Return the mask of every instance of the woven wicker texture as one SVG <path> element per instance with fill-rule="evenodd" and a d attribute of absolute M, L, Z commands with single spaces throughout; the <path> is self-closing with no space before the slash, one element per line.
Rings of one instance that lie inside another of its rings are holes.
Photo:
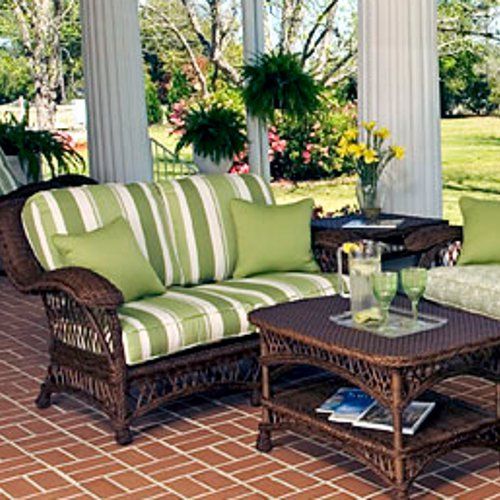
<path fill-rule="evenodd" d="M 448 323 L 440 328 L 398 338 L 388 338 L 367 332 L 339 326 L 331 321 L 329 317 L 346 311 L 349 306 L 348 300 L 338 297 L 313 299 L 261 309 L 250 314 L 250 321 L 259 327 L 271 330 L 281 335 L 336 352 L 344 351 L 359 358 L 368 360 L 375 364 L 389 364 L 395 366 L 408 365 L 425 358 L 436 359 L 446 357 L 455 352 L 465 353 L 483 346 L 485 347 L 500 343 L 500 322 L 484 317 L 422 301 L 420 309 L 424 313 L 448 318 Z M 397 296 L 395 306 L 408 307 L 407 300 Z"/>

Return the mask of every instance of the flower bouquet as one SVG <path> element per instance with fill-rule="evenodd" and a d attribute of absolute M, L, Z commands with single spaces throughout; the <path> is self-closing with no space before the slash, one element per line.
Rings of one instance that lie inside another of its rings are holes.
<path fill-rule="evenodd" d="M 391 136 L 389 130 L 384 127 L 377 128 L 375 121 L 361 123 L 361 130 L 354 128 L 348 129 L 341 138 L 336 149 L 338 155 L 351 163 L 353 170 L 358 174 L 358 180 L 356 192 L 361 211 L 368 220 L 376 220 L 380 213 L 380 204 L 379 181 L 383 171 L 394 158 L 402 160 L 405 154 L 404 148 L 396 145 L 384 146 L 385 141 Z M 365 140 L 361 140 L 361 134 Z"/>

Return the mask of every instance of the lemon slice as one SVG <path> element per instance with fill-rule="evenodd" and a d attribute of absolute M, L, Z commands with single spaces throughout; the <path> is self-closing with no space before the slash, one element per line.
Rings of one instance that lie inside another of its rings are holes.
<path fill-rule="evenodd" d="M 377 307 L 373 307 L 356 312 L 353 317 L 354 321 L 359 324 L 380 323 L 382 320 L 382 315 L 380 309 Z"/>

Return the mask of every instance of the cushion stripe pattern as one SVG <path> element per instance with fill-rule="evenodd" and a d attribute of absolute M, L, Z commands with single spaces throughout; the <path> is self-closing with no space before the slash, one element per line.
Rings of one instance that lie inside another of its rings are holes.
<path fill-rule="evenodd" d="M 79 234 L 100 228 L 121 216 L 128 221 L 143 255 L 149 261 L 161 280 L 167 286 L 180 280 L 180 268 L 169 238 L 162 201 L 154 185 L 143 183 L 137 183 L 129 185 L 111 184 L 70 188 L 40 192 L 32 196 L 25 205 L 22 215 L 25 231 L 34 252 L 43 267 L 48 270 L 56 269 L 62 266 L 62 261 L 52 241 L 53 234 Z"/>
<path fill-rule="evenodd" d="M 230 210 L 230 200 L 241 199 L 260 203 L 273 204 L 274 200 L 271 189 L 259 176 L 226 174 L 209 176 L 201 175 L 193 176 L 177 180 L 165 181 L 158 184 L 166 206 L 165 211 L 168 226 L 173 232 L 174 241 L 173 245 L 176 249 L 181 269 L 182 279 L 175 284 L 184 285 L 194 285 L 206 282 L 224 280 L 232 276 L 236 261 L 236 246 L 235 231 Z"/>
<path fill-rule="evenodd" d="M 146 298 L 139 301 L 129 302 L 120 308 L 119 316 L 123 332 L 122 336 L 127 364 L 132 365 L 140 363 L 182 350 L 186 348 L 217 341 L 223 338 L 245 335 L 252 332 L 253 328 L 248 321 L 248 313 L 256 308 L 301 299 L 335 294 L 336 277 L 332 275 L 297 273 L 271 273 L 257 277 L 202 285 L 190 288 L 180 287 L 172 287 L 162 296 Z"/>
<path fill-rule="evenodd" d="M 0 196 L 5 195 L 13 191 L 19 187 L 17 182 L 12 174 L 6 157 L 2 149 L 0 147 Z"/>

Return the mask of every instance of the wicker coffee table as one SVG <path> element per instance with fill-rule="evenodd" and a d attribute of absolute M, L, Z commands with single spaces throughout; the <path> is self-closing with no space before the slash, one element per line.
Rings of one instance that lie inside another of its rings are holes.
<path fill-rule="evenodd" d="M 488 447 L 500 452 L 500 322 L 480 316 L 423 301 L 420 308 L 427 314 L 446 317 L 449 322 L 440 328 L 394 339 L 339 326 L 329 320 L 330 315 L 340 314 L 348 308 L 348 301 L 339 297 L 300 301 L 258 310 L 250 313 L 250 321 L 260 329 L 261 348 L 263 412 L 257 443 L 259 451 L 268 452 L 272 449 L 271 431 L 281 429 L 304 430 L 328 437 L 336 445 L 366 464 L 391 487 L 395 498 L 407 498 L 409 486 L 427 464 L 439 456 L 459 447 L 470 446 Z M 329 422 L 324 415 L 316 414 L 315 409 L 340 386 L 345 384 L 357 386 L 392 410 L 395 433 L 367 429 Z M 491 405 L 482 406 L 431 391 L 431 387 L 446 378 L 460 374 L 472 374 L 493 381 Z M 272 391 L 269 374 L 271 367 L 278 365 L 311 365 L 321 368 L 326 373 L 318 382 L 304 383 L 288 389 Z M 414 436 L 402 435 L 401 415 L 405 407 L 415 399 L 436 401 L 435 409 Z M 396 305 L 406 306 L 404 299 L 397 298 Z"/>

